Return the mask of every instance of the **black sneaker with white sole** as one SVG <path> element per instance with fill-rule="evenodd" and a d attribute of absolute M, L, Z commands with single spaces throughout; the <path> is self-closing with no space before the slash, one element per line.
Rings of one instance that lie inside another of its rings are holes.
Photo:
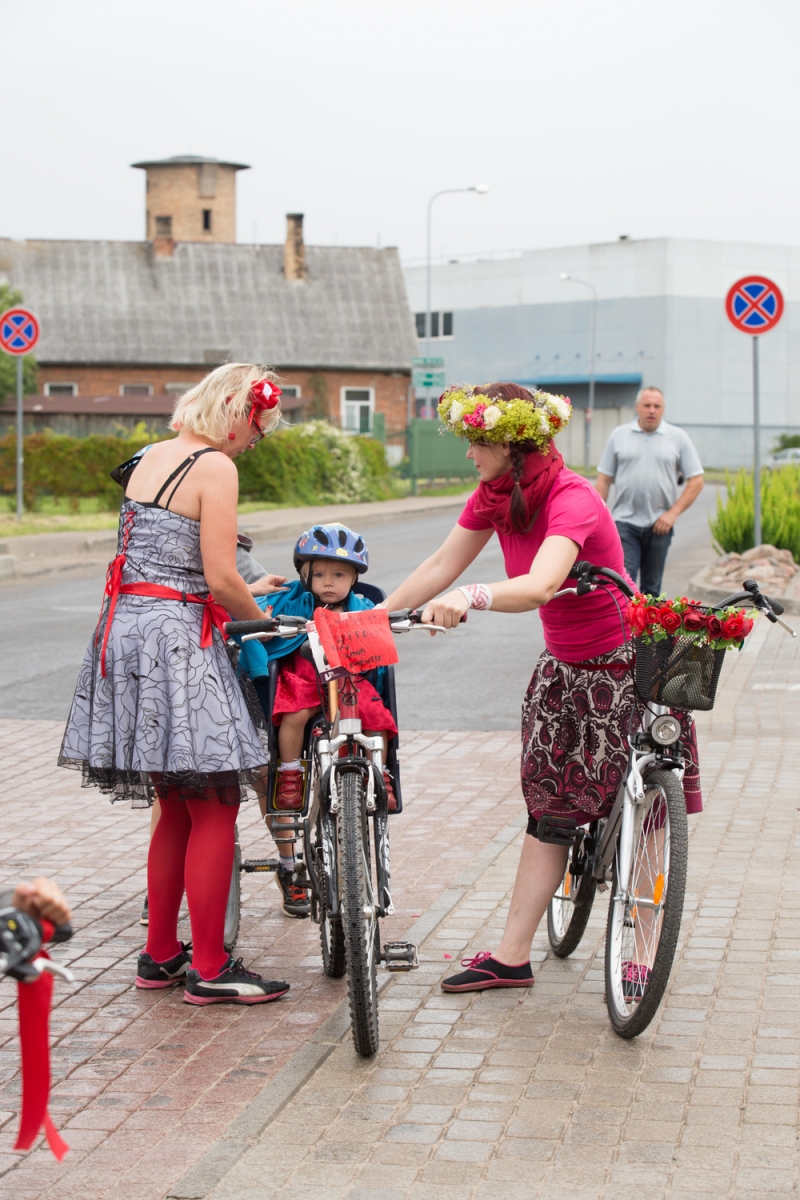
<path fill-rule="evenodd" d="M 149 926 L 149 908 L 148 897 L 146 894 L 144 901 L 142 912 L 138 923 L 143 926 Z"/>
<path fill-rule="evenodd" d="M 284 980 L 266 980 L 256 973 L 245 969 L 241 958 L 234 960 L 230 958 L 218 976 L 210 980 L 203 980 L 197 970 L 188 969 L 183 1001 L 197 1006 L 223 1002 L 230 1002 L 242 1004 L 255 1004 L 276 1000 L 287 992 L 291 986 Z"/>
<path fill-rule="evenodd" d="M 283 899 L 282 907 L 286 915 L 295 918 L 305 918 L 310 916 L 311 907 L 310 898 L 310 885 L 304 863 L 298 862 L 293 869 L 285 869 L 279 865 L 276 875 L 276 881 L 282 893 Z"/>
<path fill-rule="evenodd" d="M 166 988 L 178 983 L 184 983 L 191 961 L 191 944 L 181 943 L 181 951 L 172 958 L 164 962 L 158 963 L 145 951 L 138 956 L 137 973 L 134 986 L 144 989 Z"/>

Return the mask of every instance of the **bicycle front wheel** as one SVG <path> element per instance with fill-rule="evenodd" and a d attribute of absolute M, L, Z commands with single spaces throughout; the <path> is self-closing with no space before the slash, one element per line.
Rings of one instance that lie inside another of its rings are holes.
<path fill-rule="evenodd" d="M 630 876 L 627 889 L 621 889 L 619 879 L 619 843 L 613 871 L 613 887 L 608 916 L 605 967 L 606 1003 L 614 1030 L 625 1039 L 639 1035 L 650 1024 L 665 993 L 677 945 L 684 902 L 688 851 L 688 826 L 683 788 L 678 778 L 668 770 L 654 771 L 645 781 L 645 801 L 637 808 Z"/>
<path fill-rule="evenodd" d="M 365 808 L 365 783 L 361 772 L 351 771 L 339 775 L 341 806 L 338 819 L 340 880 L 343 915 L 342 922 L 346 952 L 348 987 L 353 1041 L 357 1052 L 365 1057 L 377 1052 L 379 1039 L 377 993 L 377 966 L 380 949 L 378 920 L 371 872 L 368 821 Z"/>
<path fill-rule="evenodd" d="M 549 941 L 555 955 L 563 958 L 568 956 L 577 948 L 584 934 L 591 912 L 596 892 L 596 881 L 587 869 L 579 876 L 572 876 L 568 860 L 564 877 L 547 909 L 547 927 Z"/>

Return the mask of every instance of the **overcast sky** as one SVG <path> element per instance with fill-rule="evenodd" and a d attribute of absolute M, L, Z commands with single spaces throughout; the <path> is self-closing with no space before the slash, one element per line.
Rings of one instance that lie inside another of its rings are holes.
<path fill-rule="evenodd" d="M 141 240 L 144 235 L 144 177 L 130 162 L 191 152 L 252 164 L 238 176 L 239 241 L 282 242 L 286 211 L 304 211 L 309 243 L 397 245 L 406 261 L 424 256 L 426 200 L 439 189 L 487 182 L 490 194 L 444 197 L 435 207 L 433 253 L 449 255 L 665 235 L 800 244 L 798 121 L 800 4 L 795 0 L 276 0 L 0 0 L 4 48 L 0 237 Z"/>

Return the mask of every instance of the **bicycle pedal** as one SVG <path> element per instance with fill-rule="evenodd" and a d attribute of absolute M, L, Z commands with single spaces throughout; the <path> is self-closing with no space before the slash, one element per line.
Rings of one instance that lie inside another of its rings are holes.
<path fill-rule="evenodd" d="M 408 942 L 386 942 L 381 958 L 387 970 L 396 972 L 401 971 L 409 971 L 419 967 L 416 945 Z"/>
<path fill-rule="evenodd" d="M 574 817 L 565 817 L 546 814 L 537 820 L 535 837 L 544 843 L 568 846 L 572 846 L 575 839 L 578 827 Z"/>
<path fill-rule="evenodd" d="M 257 859 L 253 860 L 246 860 L 241 863 L 242 870 L 248 873 L 259 872 L 273 872 L 277 871 L 279 864 L 278 859 Z"/>

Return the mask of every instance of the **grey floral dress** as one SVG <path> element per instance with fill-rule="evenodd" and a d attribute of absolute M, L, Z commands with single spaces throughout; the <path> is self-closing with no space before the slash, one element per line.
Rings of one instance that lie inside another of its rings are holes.
<path fill-rule="evenodd" d="M 216 795 L 225 803 L 238 803 L 264 772 L 268 759 L 264 734 L 255 727 L 218 628 L 213 629 L 210 646 L 200 647 L 205 605 L 122 593 L 117 598 L 103 654 L 109 610 L 108 598 L 83 662 L 59 757 L 59 765 L 82 770 L 84 786 L 96 786 L 116 800 L 131 800 L 134 808 L 151 804 L 155 788 L 180 795 Z M 157 505 L 125 500 L 121 509 L 118 555 L 125 554 L 120 577 L 123 584 L 154 584 L 196 596 L 208 594 L 200 552 L 200 523 Z"/>

